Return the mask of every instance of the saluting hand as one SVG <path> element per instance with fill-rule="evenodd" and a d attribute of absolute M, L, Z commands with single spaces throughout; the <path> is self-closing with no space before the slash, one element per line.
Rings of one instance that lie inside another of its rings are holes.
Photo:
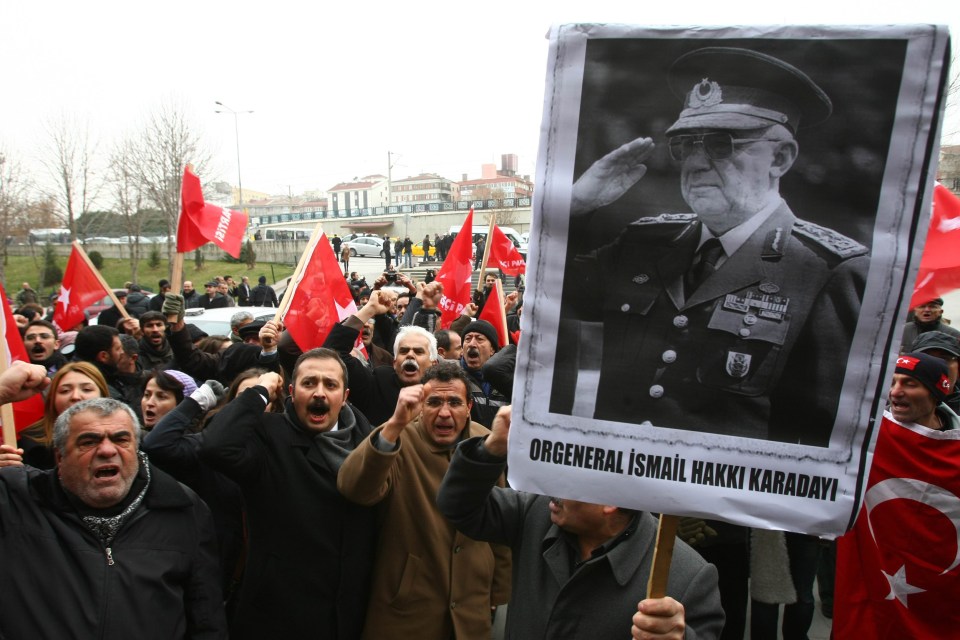
<path fill-rule="evenodd" d="M 647 168 L 643 163 L 648 159 L 655 146 L 651 138 L 641 137 L 620 146 L 596 161 L 574 184 L 571 205 L 571 215 L 583 214 L 616 201 L 645 175 Z"/>

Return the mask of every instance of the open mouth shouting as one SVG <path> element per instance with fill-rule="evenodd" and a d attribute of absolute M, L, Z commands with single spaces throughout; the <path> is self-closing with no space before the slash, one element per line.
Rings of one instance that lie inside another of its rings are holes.
<path fill-rule="evenodd" d="M 307 418 L 310 425 L 322 425 L 328 420 L 330 412 L 330 405 L 324 400 L 318 399 L 310 402 L 310 403 L 307 407 Z"/>

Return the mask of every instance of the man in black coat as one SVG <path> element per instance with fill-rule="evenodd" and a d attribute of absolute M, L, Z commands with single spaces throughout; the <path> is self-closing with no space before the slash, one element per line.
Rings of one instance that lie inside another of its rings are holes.
<path fill-rule="evenodd" d="M 279 307 L 279 302 L 274 289 L 267 284 L 267 278 L 262 274 L 258 279 L 258 286 L 254 288 L 250 296 L 250 302 L 251 306 Z"/>
<path fill-rule="evenodd" d="M 228 300 L 223 294 L 218 291 L 219 283 L 215 281 L 210 281 L 205 284 L 205 295 L 200 297 L 200 306 L 205 309 L 224 308 L 229 306 Z"/>
<path fill-rule="evenodd" d="M 316 348 L 302 355 L 295 364 L 285 414 L 264 413 L 267 402 L 276 399 L 282 380 L 278 374 L 267 373 L 218 413 L 206 430 L 200 458 L 240 485 L 246 503 L 249 540 L 246 572 L 235 619 L 236 638 L 320 638 L 345 640 L 359 638 L 364 618 L 372 568 L 376 530 L 374 509 L 348 503 L 337 491 L 337 472 L 349 453 L 373 430 L 365 417 L 346 402 L 348 396 L 346 367 L 334 351 Z"/>
<path fill-rule="evenodd" d="M 227 638 L 213 526 L 208 508 L 194 493 L 151 465 L 145 455 L 137 453 L 141 428 L 130 407 L 110 398 L 96 398 L 73 405 L 58 418 L 53 434 L 58 468 L 42 471 L 24 465 L 0 469 L 0 557 L 5 577 L 0 609 L 5 638 L 61 638 L 74 637 L 113 639 L 136 637 L 210 639 Z M 11 378 L 29 373 L 20 365 L 2 375 L 0 403 L 24 396 L 20 393 L 11 394 Z M 53 602 L 71 602 L 71 606 L 49 606 Z M 30 365 L 40 376 L 43 368 Z"/>

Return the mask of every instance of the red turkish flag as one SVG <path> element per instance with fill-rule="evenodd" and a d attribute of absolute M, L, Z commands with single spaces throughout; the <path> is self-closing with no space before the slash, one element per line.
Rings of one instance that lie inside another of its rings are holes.
<path fill-rule="evenodd" d="M 510 344 L 505 312 L 504 307 L 504 300 L 499 280 L 494 282 L 493 288 L 480 314 L 478 319 L 485 320 L 491 323 L 497 331 L 500 349 Z"/>
<path fill-rule="evenodd" d="M 505 274 L 514 276 L 525 273 L 525 262 L 513 242 L 494 224 L 490 240 L 491 244 L 487 267 L 497 267 Z"/>
<path fill-rule="evenodd" d="M 938 182 L 934 187 L 933 212 L 910 306 L 912 308 L 960 288 L 960 199 Z"/>
<path fill-rule="evenodd" d="M 300 349 L 305 352 L 322 345 L 334 324 L 357 312 L 357 307 L 331 246 L 324 233 L 320 235 L 305 250 L 308 256 L 303 270 L 297 280 L 289 285 L 295 288 L 291 302 L 283 317 L 284 325 Z"/>
<path fill-rule="evenodd" d="M 838 540 L 833 634 L 837 640 L 860 638 L 900 640 L 954 637 L 960 627 L 960 608 L 955 606 L 960 594 L 960 430 L 936 431 L 916 425 L 897 423 L 889 413 L 884 413 L 863 504 L 853 529 Z"/>
<path fill-rule="evenodd" d="M 15 361 L 31 362 L 22 340 L 20 332 L 13 318 L 9 305 L 3 304 L 3 312 L 0 316 L 0 320 L 7 347 L 6 353 L 8 361 L 4 363 L 4 369 Z M 44 416 L 43 396 L 39 394 L 25 400 L 13 403 L 13 411 L 15 428 L 18 433 Z M 6 300 L 6 293 L 0 284 L 0 300 Z M 8 443 L 14 446 L 16 443 Z"/>
<path fill-rule="evenodd" d="M 199 178 L 187 167 L 184 171 L 182 186 L 182 207 L 177 230 L 177 251 L 183 253 L 191 251 L 211 241 L 236 259 L 239 257 L 248 220 L 245 213 L 205 203 Z"/>
<path fill-rule="evenodd" d="M 473 208 L 471 208 L 460 231 L 455 238 L 452 244 L 441 269 L 435 279 L 443 285 L 443 292 L 439 305 L 441 311 L 440 328 L 448 328 L 461 314 L 464 308 L 471 302 L 472 296 L 473 251 L 472 234 Z"/>
<path fill-rule="evenodd" d="M 62 281 L 60 290 L 56 303 L 53 322 L 64 331 L 72 330 L 85 319 L 84 311 L 109 293 L 103 285 L 101 280 L 87 261 L 81 256 L 79 247 L 74 246 L 69 257 Z"/>

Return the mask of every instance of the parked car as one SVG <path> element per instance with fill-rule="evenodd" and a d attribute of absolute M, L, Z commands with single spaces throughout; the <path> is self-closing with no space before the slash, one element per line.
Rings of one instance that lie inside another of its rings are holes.
<path fill-rule="evenodd" d="M 417 242 L 419 243 L 414 244 L 412 250 L 414 256 L 422 258 L 424 255 L 423 246 L 422 242 Z M 430 256 L 435 256 L 436 250 L 435 246 L 431 245 L 429 253 Z"/>
<path fill-rule="evenodd" d="M 212 309 L 192 308 L 186 310 L 184 319 L 186 323 L 194 325 L 209 335 L 230 335 L 230 318 L 239 311 L 248 311 L 253 314 L 255 320 L 272 320 L 277 309 L 265 307 L 242 307 L 238 306 Z"/>
<path fill-rule="evenodd" d="M 375 236 L 361 236 L 353 239 L 348 242 L 351 257 L 384 257 L 383 248 L 383 240 Z"/>

